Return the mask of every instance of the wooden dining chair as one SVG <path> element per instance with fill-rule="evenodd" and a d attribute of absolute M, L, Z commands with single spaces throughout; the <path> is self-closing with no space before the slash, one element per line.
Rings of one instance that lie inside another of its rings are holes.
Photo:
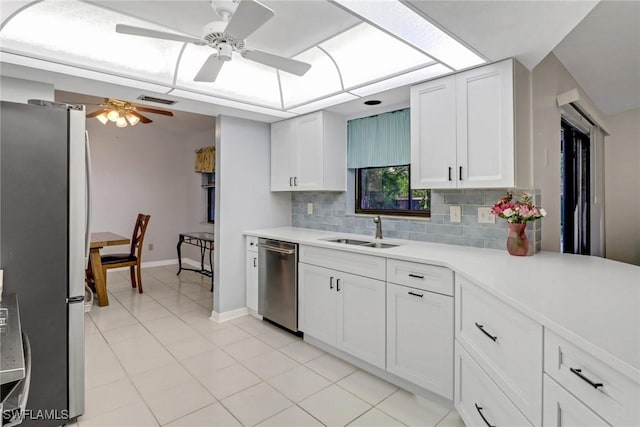
<path fill-rule="evenodd" d="M 100 256 L 105 276 L 106 283 L 106 270 L 121 267 L 130 267 L 131 283 L 133 288 L 138 287 L 139 293 L 143 293 L 143 289 L 141 279 L 141 263 L 143 243 L 145 234 L 150 217 L 150 215 L 138 214 L 135 224 L 130 249 L 130 253 L 120 254 L 108 254 Z"/>

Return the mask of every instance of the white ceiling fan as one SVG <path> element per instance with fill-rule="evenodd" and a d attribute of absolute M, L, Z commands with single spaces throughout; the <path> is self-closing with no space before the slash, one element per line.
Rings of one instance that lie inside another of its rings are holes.
<path fill-rule="evenodd" d="M 243 0 L 223 1 L 211 0 L 211 5 L 222 20 L 210 22 L 204 26 L 201 38 L 196 38 L 133 26 L 121 24 L 116 24 L 116 32 L 124 34 L 169 40 L 195 44 L 201 46 L 210 46 L 218 52 L 210 55 L 194 78 L 195 81 L 208 82 L 215 81 L 224 63 L 231 60 L 233 51 L 239 52 L 244 58 L 300 76 L 304 75 L 310 68 L 310 64 L 258 50 L 246 49 L 245 39 L 274 16 L 274 12 L 269 8 L 255 0 Z"/>

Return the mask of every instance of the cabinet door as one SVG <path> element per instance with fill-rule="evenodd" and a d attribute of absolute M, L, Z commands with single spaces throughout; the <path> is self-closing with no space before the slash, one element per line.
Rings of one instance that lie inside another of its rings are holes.
<path fill-rule="evenodd" d="M 453 399 L 453 340 L 454 332 L 453 297 L 388 283 L 387 288 L 387 370 L 403 378 L 449 399 Z"/>
<path fill-rule="evenodd" d="M 271 124 L 271 168 L 270 172 L 271 178 L 271 191 L 291 191 L 295 172 L 292 170 L 294 166 L 292 162 L 295 150 L 293 145 L 294 139 L 292 121 L 289 120 Z"/>
<path fill-rule="evenodd" d="M 338 297 L 338 326 L 337 347 L 342 350 L 369 363 L 385 370 L 385 282 L 345 273 L 340 273 L 336 282 L 336 289 Z"/>
<path fill-rule="evenodd" d="M 546 427 L 581 427 L 585 426 L 596 427 L 605 427 L 609 425 L 586 406 L 545 374 L 544 377 L 544 402 L 543 425 Z"/>
<path fill-rule="evenodd" d="M 323 190 L 323 118 L 322 111 L 312 114 L 295 119 L 295 128 L 296 162 L 297 166 L 294 176 L 294 191 Z"/>
<path fill-rule="evenodd" d="M 429 188 L 436 189 L 456 187 L 456 85 L 455 75 L 419 85 L 411 88 L 411 184 L 413 188 Z"/>
<path fill-rule="evenodd" d="M 457 176 L 462 178 L 458 184 L 459 188 L 511 187 L 515 185 L 514 170 L 514 119 L 513 62 L 509 60 L 464 72 L 456 75 L 457 111 L 457 159 L 458 165 Z"/>
<path fill-rule="evenodd" d="M 258 309 L 258 252 L 248 251 L 246 253 L 246 287 L 247 307 L 254 312 L 257 313 Z"/>
<path fill-rule="evenodd" d="M 299 263 L 299 294 L 300 298 L 299 305 L 299 329 L 308 335 L 334 346 L 336 345 L 337 294 L 335 285 L 336 279 L 336 273 L 331 270 L 302 263 Z"/>

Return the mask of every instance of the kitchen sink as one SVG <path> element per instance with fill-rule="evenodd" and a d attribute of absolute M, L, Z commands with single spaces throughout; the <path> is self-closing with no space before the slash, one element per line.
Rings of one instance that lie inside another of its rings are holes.
<path fill-rule="evenodd" d="M 401 245 L 378 242 L 372 242 L 362 245 L 362 246 L 366 247 L 379 248 L 383 249 L 396 247 Z"/>
<path fill-rule="evenodd" d="M 367 241 L 344 238 L 340 238 L 336 239 L 326 239 L 326 241 L 336 243 L 346 244 L 353 245 L 364 245 L 370 243 Z"/>
<path fill-rule="evenodd" d="M 399 246 L 398 244 L 394 244 L 379 242 L 373 242 L 361 240 L 344 238 L 333 238 L 331 239 L 326 239 L 326 241 L 334 243 L 338 243 L 352 245 L 365 247 L 378 248 L 382 249 L 391 248 Z"/>

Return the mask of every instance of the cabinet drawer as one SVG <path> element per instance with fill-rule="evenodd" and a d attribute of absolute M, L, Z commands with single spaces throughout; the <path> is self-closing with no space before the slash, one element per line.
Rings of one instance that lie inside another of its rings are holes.
<path fill-rule="evenodd" d="M 460 276 L 456 274 L 456 337 L 460 342 L 476 359 L 503 391 L 534 425 L 541 425 L 542 399 L 543 346 L 542 326 Z"/>
<path fill-rule="evenodd" d="M 455 353 L 455 407 L 468 427 L 504 426 L 515 427 L 532 427 L 530 423 L 473 359 L 468 352 L 464 350 L 460 344 L 456 342 Z"/>
<path fill-rule="evenodd" d="M 393 283 L 404 285 L 420 289 L 445 295 L 453 296 L 454 285 L 453 272 L 447 268 L 425 264 L 388 259 L 387 262 L 387 281 Z"/>
<path fill-rule="evenodd" d="M 609 423 L 618 426 L 640 426 L 640 385 L 556 334 L 545 328 L 544 360 L 545 372 Z"/>
<path fill-rule="evenodd" d="M 300 245 L 299 261 L 318 266 L 329 268 L 335 270 L 372 278 L 384 281 L 386 276 L 386 267 L 385 258 L 345 251 Z"/>
<path fill-rule="evenodd" d="M 580 426 L 597 427 L 608 427 L 610 425 L 600 418 L 586 406 L 567 391 L 558 385 L 556 382 L 546 375 L 544 375 L 544 406 L 543 425 L 546 427 L 576 427 Z"/>
<path fill-rule="evenodd" d="M 258 242 L 258 237 L 252 236 L 246 236 L 246 250 L 248 251 L 257 252 L 258 250 L 257 246 Z"/>

